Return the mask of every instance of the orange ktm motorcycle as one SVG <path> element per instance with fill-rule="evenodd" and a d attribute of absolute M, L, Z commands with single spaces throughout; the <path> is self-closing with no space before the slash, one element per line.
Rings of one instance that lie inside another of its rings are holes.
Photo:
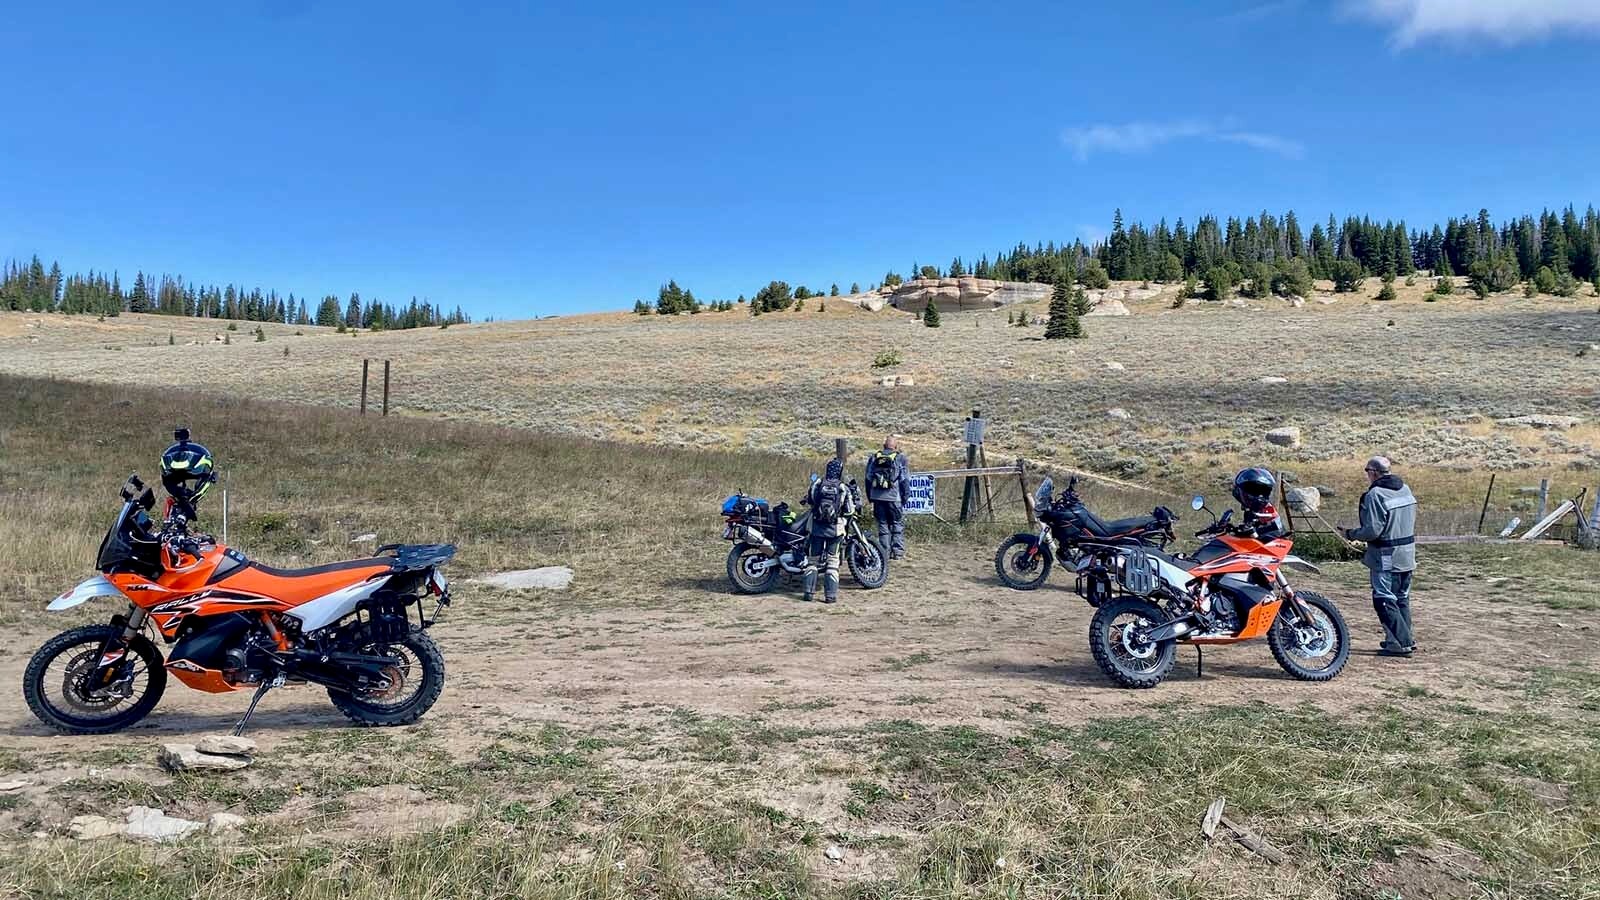
<path fill-rule="evenodd" d="M 361 725 L 396 725 L 414 723 L 440 697 L 445 675 L 441 652 L 426 631 L 450 600 L 448 583 L 438 568 L 455 554 L 450 545 L 388 545 L 377 556 L 298 570 L 281 570 L 262 565 L 202 534 L 190 534 L 186 517 L 168 499 L 164 525 L 157 531 L 149 515 L 155 494 L 134 474 L 121 489 L 122 507 L 99 549 L 96 575 L 47 604 L 50 611 L 68 610 L 98 596 L 128 600 L 128 611 L 105 624 L 74 628 L 51 639 L 30 659 L 23 681 L 27 705 L 47 725 L 66 734 L 105 734 L 125 728 L 144 718 L 161 698 L 169 672 L 190 688 L 215 694 L 254 686 L 255 694 L 234 733 L 241 732 L 266 691 L 285 684 L 310 682 L 325 687 L 335 707 Z M 165 658 L 147 631 L 174 645 Z M 429 596 L 435 600 L 430 616 L 422 608 Z"/>
<path fill-rule="evenodd" d="M 1349 630 L 1334 602 L 1318 593 L 1293 589 L 1282 571 L 1287 567 L 1317 572 L 1313 565 L 1291 554 L 1292 536 L 1250 526 L 1232 526 L 1232 509 L 1195 536 L 1212 538 L 1190 555 L 1169 555 L 1147 547 L 1116 547 L 1113 567 L 1121 594 L 1099 606 L 1090 626 L 1090 646 L 1097 663 L 1111 679 L 1126 687 L 1150 688 L 1160 683 L 1173 669 L 1177 644 L 1211 645 L 1235 643 L 1265 637 L 1276 660 L 1294 678 L 1317 682 L 1332 680 L 1343 668 L 1349 655 Z M 1204 498 L 1196 496 L 1191 505 L 1196 511 L 1205 509 Z"/>

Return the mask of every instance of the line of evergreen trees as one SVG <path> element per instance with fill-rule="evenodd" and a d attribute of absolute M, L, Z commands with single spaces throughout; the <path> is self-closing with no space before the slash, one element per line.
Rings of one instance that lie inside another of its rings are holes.
<path fill-rule="evenodd" d="M 130 288 L 123 288 L 119 274 L 93 271 L 64 275 L 58 262 L 46 269 L 37 255 L 26 264 L 10 260 L 0 272 L 0 310 L 83 314 L 111 317 L 127 312 L 346 328 L 403 329 L 465 323 L 470 321 L 458 305 L 452 312 L 413 297 L 408 305 L 396 306 L 376 300 L 365 301 L 355 292 L 345 302 L 329 294 L 309 308 L 305 298 L 231 285 L 203 285 L 165 274 L 157 278 L 139 271 Z"/>

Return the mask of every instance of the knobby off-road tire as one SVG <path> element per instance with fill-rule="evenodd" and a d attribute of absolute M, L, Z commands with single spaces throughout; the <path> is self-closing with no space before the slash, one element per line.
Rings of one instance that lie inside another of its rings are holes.
<path fill-rule="evenodd" d="M 1323 668 L 1314 668 L 1305 664 L 1301 657 L 1296 635 L 1288 621 L 1289 614 L 1287 605 L 1281 608 L 1278 616 L 1267 635 L 1267 641 L 1274 657 L 1283 669 L 1297 679 L 1314 682 L 1326 682 L 1337 676 L 1346 664 L 1350 650 L 1349 630 L 1346 623 L 1334 602 L 1319 594 L 1307 591 L 1297 591 L 1295 597 L 1310 609 L 1314 617 L 1319 615 L 1326 617 L 1326 622 L 1317 622 L 1318 628 L 1331 627 L 1332 634 L 1323 633 L 1323 639 L 1337 642 L 1335 646 L 1328 648 L 1318 662 L 1327 661 Z"/>
<path fill-rule="evenodd" d="M 445 680 L 445 663 L 438 646 L 429 635 L 419 629 L 413 629 L 402 641 L 359 648 L 358 652 L 380 654 L 388 647 L 401 657 L 410 656 L 400 668 L 405 682 L 401 689 L 404 693 L 413 683 L 418 685 L 414 693 L 407 693 L 402 700 L 386 703 L 371 697 L 329 689 L 329 696 L 334 705 L 360 726 L 392 726 L 412 724 L 431 708 L 441 694 Z"/>
<path fill-rule="evenodd" d="M 1151 688 L 1157 686 L 1172 670 L 1176 656 L 1175 641 L 1171 640 L 1130 648 L 1124 634 L 1130 623 L 1145 627 L 1164 620 L 1166 616 L 1161 609 L 1151 602 L 1135 597 L 1124 597 L 1107 603 L 1098 608 L 1091 622 L 1089 635 L 1092 654 L 1102 671 L 1120 686 L 1136 688 Z"/>
<path fill-rule="evenodd" d="M 1037 542 L 1034 538 L 1015 535 L 1002 543 L 996 551 L 994 562 L 997 575 L 1006 586 L 1016 590 L 1035 590 L 1047 580 L 1053 564 L 1052 554 L 1047 549 L 1041 549 L 1031 562 L 1032 569 L 1025 570 L 1017 564 L 1029 561 L 1027 555 Z"/>
<path fill-rule="evenodd" d="M 875 590 L 884 586 L 889 578 L 889 565 L 888 556 L 877 539 L 864 536 L 859 540 L 847 539 L 844 550 L 847 566 L 853 578 L 865 589 Z"/>
<path fill-rule="evenodd" d="M 773 559 L 763 575 L 758 577 L 746 571 L 745 567 L 749 561 L 769 559 L 763 551 L 753 545 L 738 543 L 730 551 L 727 558 L 727 573 L 730 583 L 736 592 L 744 594 L 760 594 L 770 592 L 775 586 L 782 567 Z"/>
<path fill-rule="evenodd" d="M 24 698 L 35 715 L 48 726 L 61 733 L 85 735 L 114 733 L 141 720 L 157 705 L 164 691 L 167 675 L 161 651 L 143 634 L 135 634 L 126 650 L 144 669 L 135 675 L 135 684 L 142 677 L 144 681 L 143 691 L 135 697 L 109 702 L 86 696 L 74 686 L 74 679 L 96 665 L 100 648 L 105 641 L 120 639 L 124 628 L 108 624 L 81 627 L 64 632 L 45 643 L 33 656 L 23 675 Z M 104 704 L 105 713 L 100 715 L 77 713 L 59 704 L 50 696 L 51 683 L 60 678 L 64 701 L 74 695 L 85 708 Z M 69 657 L 67 664 L 72 669 L 51 673 L 52 664 L 64 655 Z"/>

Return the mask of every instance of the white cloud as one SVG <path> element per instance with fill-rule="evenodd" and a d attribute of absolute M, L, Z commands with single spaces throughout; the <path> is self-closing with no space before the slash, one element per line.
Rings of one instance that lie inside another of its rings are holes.
<path fill-rule="evenodd" d="M 1081 163 L 1096 153 L 1143 153 L 1170 142 L 1186 140 L 1199 140 L 1237 144 L 1291 158 L 1300 158 L 1305 150 L 1298 142 L 1279 136 L 1265 133 L 1239 130 L 1231 120 L 1216 122 L 1198 119 L 1162 122 L 1138 122 L 1123 124 L 1097 124 L 1063 129 L 1062 139 Z"/>
<path fill-rule="evenodd" d="M 1595 0 L 1345 0 L 1346 11 L 1392 27 L 1391 44 L 1402 49 L 1430 39 L 1461 40 L 1477 38 L 1508 45 L 1547 37 L 1558 31 L 1572 30 L 1600 34 L 1600 3 Z"/>

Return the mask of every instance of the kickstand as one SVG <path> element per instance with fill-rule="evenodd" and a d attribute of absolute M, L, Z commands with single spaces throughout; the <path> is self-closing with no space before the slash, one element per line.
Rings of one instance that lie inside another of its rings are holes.
<path fill-rule="evenodd" d="M 1196 662 L 1196 679 L 1203 677 L 1203 647 L 1196 645 L 1195 647 L 1197 655 Z"/>
<path fill-rule="evenodd" d="M 260 701 L 269 690 L 282 684 L 284 679 L 280 676 L 274 678 L 263 680 L 255 692 L 244 715 L 237 723 L 232 733 L 235 736 L 240 736 L 253 715 Z"/>

